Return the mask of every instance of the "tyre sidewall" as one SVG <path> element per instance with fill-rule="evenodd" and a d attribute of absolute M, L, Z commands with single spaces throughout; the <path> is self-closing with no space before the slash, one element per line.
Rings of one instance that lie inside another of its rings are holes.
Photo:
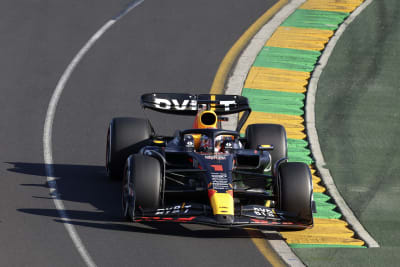
<path fill-rule="evenodd" d="M 152 133 L 148 120 L 137 118 L 114 118 L 110 123 L 108 130 L 107 137 L 106 160 L 106 166 L 109 177 L 113 179 L 121 179 L 123 175 L 123 170 L 126 160 L 130 155 L 138 152 L 143 146 L 148 144 L 150 138 Z"/>
<path fill-rule="evenodd" d="M 162 186 L 162 167 L 160 162 L 155 158 L 138 154 L 136 154 L 129 157 L 128 159 L 130 167 L 130 177 L 132 184 L 135 206 L 136 208 L 139 207 L 143 209 L 155 209 L 160 206 Z"/>
<path fill-rule="evenodd" d="M 313 194 L 312 183 L 312 178 L 310 170 L 307 164 L 295 162 L 287 162 L 279 165 L 278 174 L 278 197 L 277 201 L 279 210 L 292 213 L 297 215 L 299 222 L 308 225 L 313 225 L 312 210 L 312 198 Z"/>

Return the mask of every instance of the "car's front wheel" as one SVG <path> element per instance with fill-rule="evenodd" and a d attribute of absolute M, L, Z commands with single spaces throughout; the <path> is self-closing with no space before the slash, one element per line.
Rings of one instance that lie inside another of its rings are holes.
<path fill-rule="evenodd" d="M 155 158 L 139 154 L 135 154 L 128 157 L 124 170 L 124 174 L 122 186 L 122 200 L 123 216 L 131 220 L 133 219 L 138 209 L 156 209 L 160 206 L 162 189 L 162 167 L 160 162 Z"/>
<path fill-rule="evenodd" d="M 288 214 L 295 220 L 304 225 L 308 226 L 313 224 L 312 207 L 312 196 L 313 192 L 312 183 L 312 178 L 310 170 L 307 164 L 296 162 L 286 162 L 279 165 L 278 171 L 277 188 L 277 207 Z M 305 227 L 299 227 L 300 229 Z"/>

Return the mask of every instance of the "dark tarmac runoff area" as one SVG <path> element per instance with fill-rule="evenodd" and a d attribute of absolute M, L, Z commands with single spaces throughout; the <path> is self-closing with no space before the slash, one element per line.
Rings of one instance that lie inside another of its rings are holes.
<path fill-rule="evenodd" d="M 97 266 L 270 266 L 264 256 L 256 247 L 246 231 L 174 224 L 145 225 L 126 222 L 122 217 L 121 204 L 121 183 L 110 181 L 106 176 L 105 167 L 106 131 L 111 118 L 121 116 L 143 116 L 139 103 L 141 94 L 155 92 L 208 93 L 220 62 L 239 37 L 277 1 L 271 0 L 168 0 L 146 0 L 106 31 L 84 56 L 71 74 L 60 97 L 54 119 L 51 145 L 52 149 L 54 176 L 57 182 L 59 197 L 63 202 L 69 218 L 87 251 Z M 99 29 L 128 6 L 129 0 L 81 0 L 73 1 L 51 0 L 0 0 L 0 200 L 0 266 L 86 266 L 70 237 L 49 193 L 44 162 L 43 132 L 49 101 L 60 78 L 77 53 Z M 167 121 L 160 118 L 154 120 L 163 129 L 170 132 L 178 128 L 180 120 L 174 117 Z"/>
<path fill-rule="evenodd" d="M 295 249 L 296 252 L 308 266 L 400 266 L 400 96 L 400 2 L 396 0 L 377 0 L 367 7 L 347 29 L 337 44 L 319 83 L 316 101 L 316 124 L 322 151 L 328 167 L 340 192 L 366 229 L 380 245 L 380 248 L 360 249 L 339 248 Z"/>

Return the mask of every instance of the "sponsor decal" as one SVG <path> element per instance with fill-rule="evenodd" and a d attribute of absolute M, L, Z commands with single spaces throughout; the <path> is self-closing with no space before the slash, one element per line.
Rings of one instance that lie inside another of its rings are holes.
<path fill-rule="evenodd" d="M 226 160 L 226 156 L 222 155 L 207 155 L 203 157 L 206 159 L 211 160 Z"/>
<path fill-rule="evenodd" d="M 184 100 L 180 103 L 177 99 L 173 99 L 155 98 L 154 100 L 155 106 L 156 108 L 170 110 L 168 109 L 183 110 L 197 110 L 197 100 L 190 99 L 186 99 Z M 220 105 L 224 106 L 225 111 L 229 111 L 230 110 L 229 106 L 237 103 L 233 100 L 223 100 L 225 101 L 220 100 L 222 101 L 217 101 L 216 105 Z"/>
<path fill-rule="evenodd" d="M 269 217 L 276 217 L 274 213 L 271 209 L 262 207 L 254 207 L 253 210 L 254 214 L 258 216 Z"/>
<path fill-rule="evenodd" d="M 189 211 L 191 207 L 191 205 L 186 205 L 182 204 L 184 205 L 180 205 L 169 207 L 157 209 L 157 210 L 154 215 L 176 215 L 187 214 Z"/>
<path fill-rule="evenodd" d="M 159 109 L 165 109 L 167 110 L 172 108 L 173 107 L 177 110 L 184 110 L 188 109 L 189 106 L 191 110 L 197 110 L 197 101 L 195 100 L 187 100 L 189 99 L 184 100 L 181 104 L 177 99 L 172 99 L 171 101 L 168 99 L 159 98 L 155 98 L 154 101 L 155 103 L 155 107 Z"/>
<path fill-rule="evenodd" d="M 230 186 L 228 177 L 226 173 L 211 173 L 211 177 L 213 186 L 213 189 L 217 190 L 221 190 L 225 191 L 230 189 Z"/>

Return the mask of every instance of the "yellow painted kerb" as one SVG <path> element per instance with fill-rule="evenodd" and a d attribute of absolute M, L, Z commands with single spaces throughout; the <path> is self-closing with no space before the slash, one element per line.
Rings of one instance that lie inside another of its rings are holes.
<path fill-rule="evenodd" d="M 280 0 L 266 12 L 249 27 L 246 31 L 236 42 L 231 48 L 225 56 L 220 65 L 215 76 L 210 90 L 210 94 L 222 94 L 224 90 L 225 83 L 228 75 L 232 67 L 238 56 L 248 43 L 253 36 L 259 31 L 261 27 L 269 21 L 282 7 L 288 3 L 288 0 Z"/>
<path fill-rule="evenodd" d="M 305 72 L 288 70 L 254 66 L 251 67 L 245 82 L 244 88 L 249 88 L 263 90 L 287 92 L 298 93 L 303 93 L 307 91 L 306 87 L 308 83 L 310 76 L 310 72 Z"/>
<path fill-rule="evenodd" d="M 332 36 L 334 32 L 330 30 L 313 29 L 309 29 L 293 27 L 283 27 L 279 27 L 268 41 L 265 46 L 269 46 L 276 47 L 293 49 L 304 50 L 320 51 L 324 49 L 326 44 Z"/>

